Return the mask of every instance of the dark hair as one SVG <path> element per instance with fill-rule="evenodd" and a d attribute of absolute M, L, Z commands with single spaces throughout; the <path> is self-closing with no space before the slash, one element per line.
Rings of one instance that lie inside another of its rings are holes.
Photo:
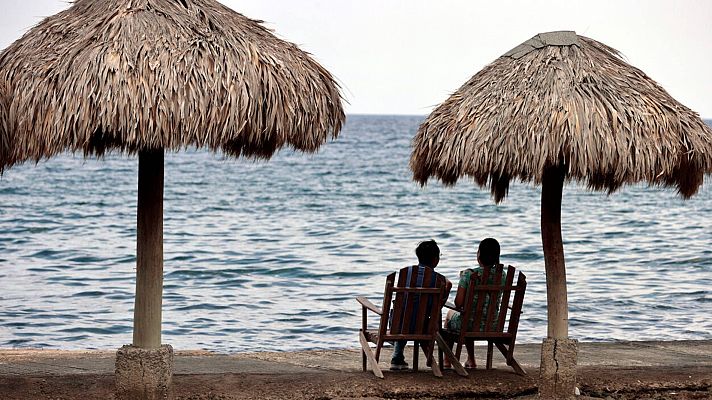
<path fill-rule="evenodd" d="M 435 258 L 440 256 L 440 250 L 436 242 L 433 239 L 425 241 L 419 243 L 415 251 L 420 264 L 426 265 L 432 267 L 432 263 Z"/>
<path fill-rule="evenodd" d="M 493 238 L 486 238 L 480 242 L 479 247 L 479 256 L 480 260 L 484 265 L 489 266 L 499 263 L 500 251 L 500 246 L 497 240 Z"/>

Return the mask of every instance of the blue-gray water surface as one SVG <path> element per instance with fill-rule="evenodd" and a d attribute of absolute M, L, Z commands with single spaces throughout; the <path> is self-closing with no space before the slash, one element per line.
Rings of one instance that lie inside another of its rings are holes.
<path fill-rule="evenodd" d="M 422 239 L 435 238 L 444 252 L 438 270 L 455 281 L 460 269 L 473 264 L 478 240 L 490 236 L 500 239 L 504 261 L 526 272 L 529 282 L 518 341 L 539 342 L 546 334 L 546 294 L 540 231 L 540 188 L 514 183 L 505 202 L 495 206 L 487 190 L 480 190 L 466 178 L 450 189 L 433 180 L 424 189 L 412 182 L 408 164 L 411 139 L 423 117 L 387 116 L 350 116 L 340 137 L 312 156 L 285 149 L 268 162 L 227 159 L 220 154 L 191 150 L 166 155 L 164 227 L 165 272 L 163 341 L 179 349 L 205 349 L 228 352 L 356 347 L 361 315 L 355 296 L 365 295 L 380 303 L 386 273 L 415 262 L 414 248 Z M 97 161 L 67 154 L 35 165 L 30 163 L 7 170 L 0 180 L 0 347 L 35 347 L 65 349 L 114 349 L 131 342 L 134 292 L 137 177 L 137 158 L 116 154 Z M 569 287 L 570 335 L 582 341 L 712 339 L 712 191 L 708 178 L 698 194 L 685 202 L 673 190 L 642 185 L 628 187 L 610 196 L 571 184 L 565 186 L 562 215 Z"/>

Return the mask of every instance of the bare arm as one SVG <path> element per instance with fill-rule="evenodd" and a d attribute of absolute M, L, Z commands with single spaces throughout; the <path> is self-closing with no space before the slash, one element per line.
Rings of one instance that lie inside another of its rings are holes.
<path fill-rule="evenodd" d="M 443 300 L 443 307 L 447 300 L 449 297 L 452 287 L 452 282 L 446 278 L 446 295 L 444 299 Z"/>
<path fill-rule="evenodd" d="M 452 288 L 452 282 L 446 278 L 442 277 L 445 279 L 445 294 L 443 300 L 442 298 L 442 303 L 441 307 L 444 306 L 447 301 L 447 300 L 449 297 L 450 292 Z"/>
<path fill-rule="evenodd" d="M 459 286 L 457 290 L 457 293 L 454 302 L 457 307 L 460 308 L 464 307 L 465 298 L 466 294 L 466 290 L 463 286 Z"/>

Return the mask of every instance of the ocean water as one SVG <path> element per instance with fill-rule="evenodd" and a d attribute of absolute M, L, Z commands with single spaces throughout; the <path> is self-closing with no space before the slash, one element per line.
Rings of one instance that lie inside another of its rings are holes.
<path fill-rule="evenodd" d="M 414 249 L 418 242 L 431 237 L 439 242 L 443 255 L 438 270 L 455 281 L 461 268 L 473 265 L 478 241 L 491 235 L 501 241 L 503 262 L 514 265 L 526 274 L 529 282 L 519 334 L 519 342 L 539 342 L 546 334 L 545 281 L 539 222 L 540 190 L 530 185 L 514 184 L 505 203 L 495 206 L 486 190 L 481 190 L 465 179 L 450 189 L 433 180 L 424 189 L 412 182 L 408 164 L 410 141 L 423 117 L 387 116 L 350 116 L 342 135 L 313 156 L 284 150 L 268 162 L 226 159 L 220 154 L 191 150 L 165 156 L 165 272 L 163 340 L 177 348 L 233 352 L 357 347 L 361 313 L 354 296 L 365 295 L 379 304 L 386 274 L 415 261 Z M 135 222 L 137 187 L 137 158 L 111 154 L 101 160 L 84 160 L 81 156 L 65 155 L 46 161 L 14 167 L 0 178 L 0 347 L 32 347 L 66 349 L 114 349 L 131 341 L 135 272 Z M 709 177 L 698 195 L 684 202 L 671 190 L 640 185 L 626 188 L 610 196 L 571 184 L 565 187 L 562 212 L 563 232 L 569 284 L 570 335 L 586 341 L 712 339 L 712 192 Z"/>

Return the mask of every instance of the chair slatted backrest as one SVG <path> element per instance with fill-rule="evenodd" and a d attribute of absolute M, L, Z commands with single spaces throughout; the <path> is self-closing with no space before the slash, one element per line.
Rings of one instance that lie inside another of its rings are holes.
<path fill-rule="evenodd" d="M 512 310 L 510 316 L 508 329 L 508 333 L 513 336 L 511 337 L 513 342 L 516 338 L 522 308 L 527 284 L 526 277 L 523 273 L 519 272 L 519 274 L 516 287 L 517 287 L 514 298 L 512 306 Z"/>
<path fill-rule="evenodd" d="M 520 272 L 516 286 L 512 286 L 516 269 L 511 266 L 507 266 L 504 284 L 501 279 L 504 273 L 504 266 L 500 264 L 493 268 L 484 268 L 481 275 L 476 271 L 471 276 L 465 298 L 465 306 L 462 317 L 463 321 L 472 321 L 460 335 L 464 337 L 516 337 L 526 285 L 526 276 Z M 509 323 L 506 333 L 504 329 L 508 319 Z"/>
<path fill-rule="evenodd" d="M 382 311 L 379 327 L 379 335 L 383 335 L 387 328 L 389 319 L 391 303 L 393 293 L 393 289 L 396 275 L 395 271 L 387 276 L 386 281 L 386 285 L 384 291 L 384 296 L 382 304 Z"/>
<path fill-rule="evenodd" d="M 422 269 L 422 279 L 418 279 L 419 266 L 402 268 L 399 272 L 397 286 L 392 288 L 395 298 L 393 302 L 393 311 L 387 336 L 390 338 L 404 336 L 432 336 L 439 327 L 440 310 L 445 288 L 445 279 L 432 269 L 427 267 Z"/>
<path fill-rule="evenodd" d="M 503 290 L 499 312 L 500 319 L 499 317 L 496 327 L 496 332 L 503 332 L 510 299 L 511 294 L 511 290 Z M 515 272 L 515 268 L 510 265 L 507 269 L 505 287 L 511 287 L 513 282 Z"/>

